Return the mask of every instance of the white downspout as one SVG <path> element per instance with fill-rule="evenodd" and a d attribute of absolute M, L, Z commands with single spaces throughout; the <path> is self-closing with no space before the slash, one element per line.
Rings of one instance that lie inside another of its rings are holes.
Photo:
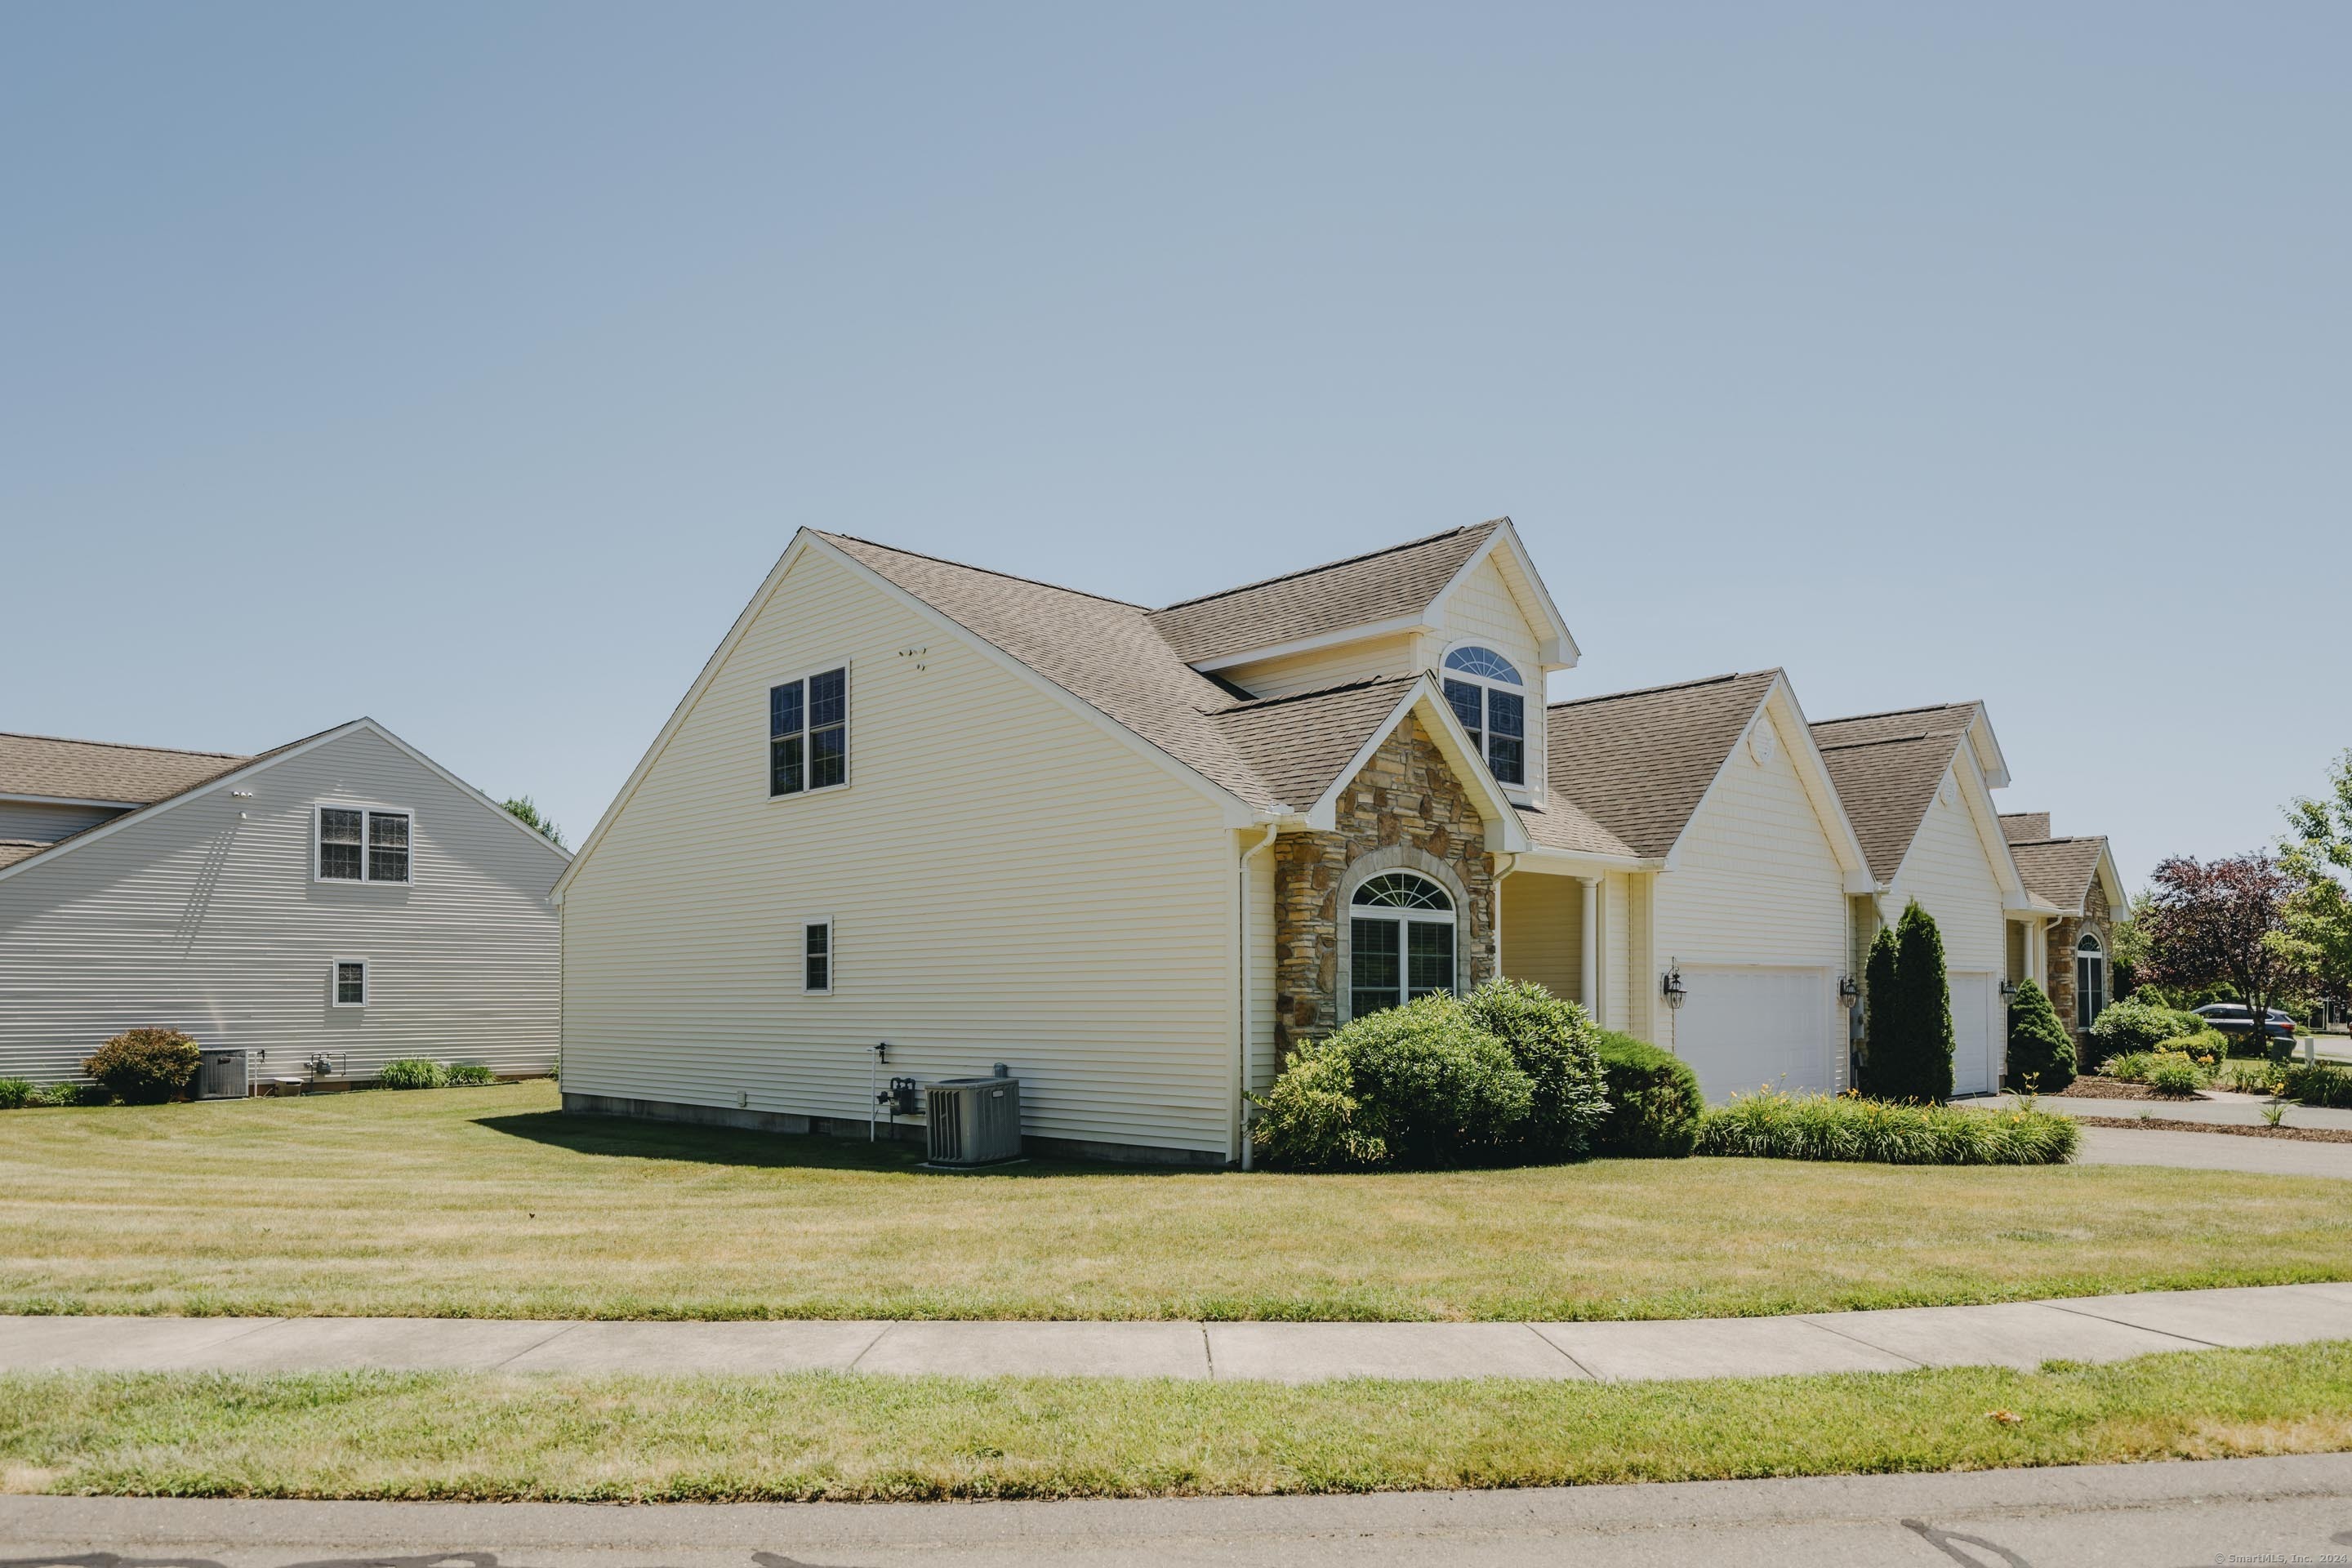
<path fill-rule="evenodd" d="M 1241 1170 L 1246 1173 L 1254 1169 L 1246 1093 L 1251 1044 L 1251 993 L 1250 953 L 1253 943 L 1250 927 L 1249 862 L 1273 844 L 1279 830 L 1279 820 L 1267 823 L 1263 838 L 1244 851 L 1237 859 L 1238 973 L 1236 1067 L 1234 1112 Z"/>
<path fill-rule="evenodd" d="M 1580 999 L 1588 1014 L 1597 1025 L 1602 1023 L 1598 991 L 1600 968 L 1599 962 L 1599 878 L 1580 876 L 1581 900 L 1580 937 Z"/>

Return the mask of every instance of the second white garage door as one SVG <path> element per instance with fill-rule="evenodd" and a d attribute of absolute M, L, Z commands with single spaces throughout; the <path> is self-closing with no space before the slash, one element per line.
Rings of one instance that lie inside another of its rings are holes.
<path fill-rule="evenodd" d="M 1953 972 L 1948 978 L 1954 1039 L 1954 1091 L 1956 1095 L 1990 1094 L 1996 1087 L 1998 1066 L 2005 1053 L 2006 1005 L 1998 993 L 1996 977 L 1989 973 Z"/>
<path fill-rule="evenodd" d="M 1673 1021 L 1675 1051 L 1693 1067 L 1710 1102 L 1767 1086 L 1793 1091 L 1835 1091 L 1841 1054 L 1829 1018 L 1833 984 L 1828 970 L 1768 967 L 1716 967 L 1683 965 L 1685 996 Z"/>

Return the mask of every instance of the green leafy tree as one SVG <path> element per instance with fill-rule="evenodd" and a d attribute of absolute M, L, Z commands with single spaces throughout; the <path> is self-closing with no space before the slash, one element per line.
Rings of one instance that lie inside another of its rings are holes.
<path fill-rule="evenodd" d="M 1864 978 L 1864 1043 L 1857 1089 L 1873 1099 L 1891 1098 L 1889 1089 L 1897 1054 L 1892 1037 L 1896 1003 L 1898 961 L 1896 938 L 1893 928 L 1882 926 L 1875 935 L 1866 960 Z"/>
<path fill-rule="evenodd" d="M 2077 1065 L 2074 1041 L 2064 1028 L 2044 990 L 2030 978 L 2020 984 L 2011 999 L 2008 1018 L 2007 1082 L 2011 1089 L 2052 1094 L 2065 1089 L 2076 1078 Z"/>
<path fill-rule="evenodd" d="M 2285 936 L 2298 950 L 2312 992 L 2342 1006 L 2352 1006 L 2352 749 L 2338 757 L 2329 776 L 2327 790 L 2321 798 L 2297 797 L 2286 809 L 2291 832 L 2281 842 L 2279 863 L 2301 886 L 2288 900 Z"/>
<path fill-rule="evenodd" d="M 564 847 L 564 838 L 560 826 L 541 812 L 530 796 L 527 795 L 502 802 L 505 810 L 559 847 Z"/>

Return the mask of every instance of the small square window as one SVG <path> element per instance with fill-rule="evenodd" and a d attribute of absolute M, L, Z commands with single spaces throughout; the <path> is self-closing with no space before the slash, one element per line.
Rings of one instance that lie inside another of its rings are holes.
<path fill-rule="evenodd" d="M 365 960 L 340 959 L 332 966 L 333 1005 L 339 1007 L 364 1007 L 368 1001 L 368 965 Z"/>
<path fill-rule="evenodd" d="M 803 950 L 803 990 L 813 994 L 829 994 L 832 989 L 833 958 L 833 922 L 829 921 L 805 922 Z"/>

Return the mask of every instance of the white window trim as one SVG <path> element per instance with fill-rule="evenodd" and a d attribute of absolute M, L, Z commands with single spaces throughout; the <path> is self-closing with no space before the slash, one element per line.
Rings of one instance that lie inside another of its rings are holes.
<path fill-rule="evenodd" d="M 809 776 L 808 740 L 811 733 L 805 682 L 814 676 L 840 670 L 844 679 L 845 730 L 855 730 L 854 661 L 845 657 L 819 662 L 798 672 L 770 679 L 761 689 L 763 725 L 772 725 L 772 692 L 775 688 L 797 682 L 803 685 L 803 726 L 800 735 L 803 780 Z M 815 795 L 846 790 L 855 780 L 854 741 L 845 752 L 842 783 L 816 787 L 804 783 L 799 791 L 780 795 L 772 791 L 772 733 L 763 730 L 760 776 L 764 795 L 770 802 L 796 800 Z"/>
<path fill-rule="evenodd" d="M 1522 699 L 1522 780 L 1514 784 L 1496 778 L 1495 783 L 1517 804 L 1533 804 L 1536 780 L 1543 776 L 1548 765 L 1542 750 L 1545 700 L 1540 668 L 1522 658 L 1496 647 L 1491 638 L 1467 636 L 1450 642 L 1440 650 L 1435 670 L 1443 700 L 1444 681 L 1456 680 L 1480 688 L 1482 693 L 1501 691 Z M 1454 653 L 1469 648 L 1483 649 L 1510 664 L 1521 673 L 1523 684 L 1513 686 L 1488 678 L 1449 668 L 1446 662 Z M 1482 762 L 1493 770 L 1483 751 L 1492 734 L 1486 697 L 1482 695 L 1478 733 Z M 1534 685 L 1523 683 L 1532 668 L 1537 678 Z"/>
<path fill-rule="evenodd" d="M 2075 991 L 2075 1006 L 2078 1021 L 2075 1027 L 2078 1032 L 2087 1030 L 2107 1004 L 2111 973 L 2105 949 L 2095 932 L 2085 931 L 2079 936 L 2074 951 Z M 2084 984 L 2084 966 L 2086 960 L 2098 963 L 2098 982 L 2095 989 L 2100 1006 L 2092 1011 L 2089 1023 L 2080 1021 L 2086 1010 L 2085 1004 L 2094 994 L 2094 989 Z"/>
<path fill-rule="evenodd" d="M 799 923 L 802 938 L 800 988 L 803 994 L 832 996 L 837 988 L 837 942 L 834 916 L 804 917 Z M 808 931 L 821 927 L 825 932 L 825 973 L 827 984 L 822 989 L 808 985 Z"/>
<path fill-rule="evenodd" d="M 379 804 L 373 805 L 332 799 L 314 802 L 311 838 L 313 882 L 337 886 L 364 886 L 415 887 L 418 843 L 418 814 L 407 807 Z M 328 809 L 360 812 L 362 816 L 361 844 L 361 878 L 354 879 L 323 877 L 323 812 Z M 370 815 L 404 816 L 409 824 L 408 877 L 401 879 L 380 879 L 373 876 L 370 849 Z"/>
<path fill-rule="evenodd" d="M 330 959 L 329 996 L 331 1006 L 339 1009 L 363 1009 L 371 1004 L 373 995 L 373 978 L 370 962 L 366 957 L 347 955 Z M 362 1000 L 356 1003 L 347 1003 L 341 1000 L 340 970 L 342 965 L 354 963 L 361 967 Z"/>
<path fill-rule="evenodd" d="M 1402 926 L 1410 923 L 1444 924 L 1454 931 L 1452 994 L 1462 994 L 1461 928 L 1454 893 L 1440 880 L 1412 867 L 1391 867 L 1364 877 L 1350 889 L 1343 918 L 1390 920 Z M 1449 906 L 1443 910 L 1387 906 L 1358 905 L 1351 900 L 1365 884 L 1389 875 L 1408 875 L 1436 888 Z M 1410 938 L 1401 930 L 1399 935 L 1400 984 L 1395 1006 L 1407 1005 L 1411 1000 Z M 1354 944 L 1350 940 L 1349 973 L 1343 978 L 1346 1019 L 1360 1016 L 1354 1010 L 1355 984 L 1353 979 Z"/>

